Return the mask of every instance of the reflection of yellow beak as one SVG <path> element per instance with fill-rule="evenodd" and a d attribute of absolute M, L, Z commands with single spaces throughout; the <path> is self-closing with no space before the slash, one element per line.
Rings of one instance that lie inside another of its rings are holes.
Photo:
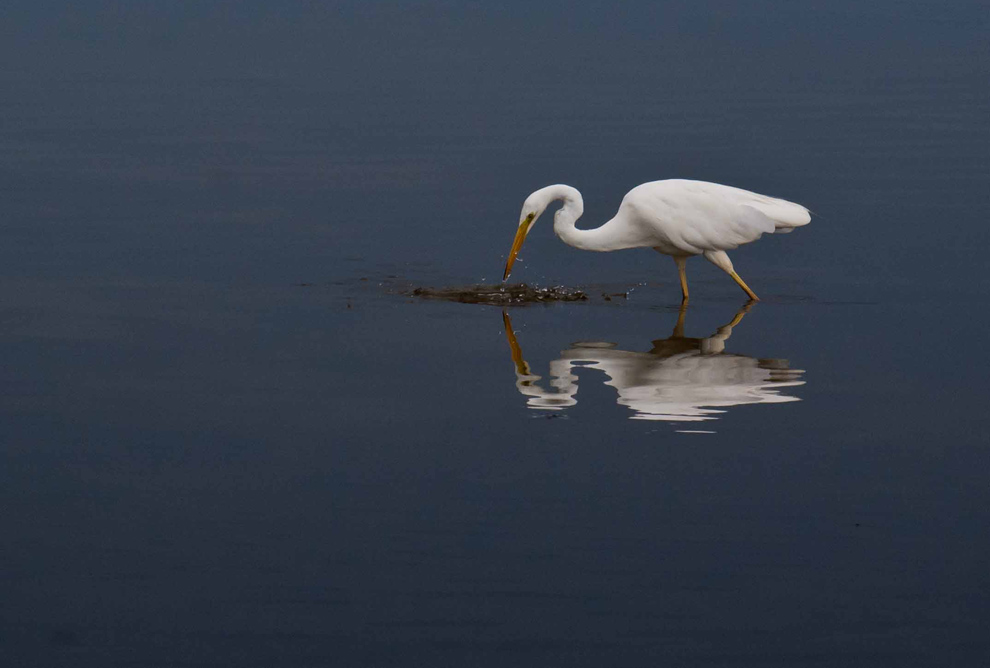
<path fill-rule="evenodd" d="M 503 278 L 503 282 L 507 280 L 509 276 L 516 257 L 526 237 L 534 222 L 534 217 L 531 213 L 519 226 L 512 245 L 506 264 Z"/>
<path fill-rule="evenodd" d="M 510 346 L 511 356 L 516 369 L 517 374 L 525 376 L 531 375 L 531 371 L 527 362 L 523 359 L 521 350 L 518 343 L 513 330 L 511 320 L 507 312 L 503 310 L 503 323 L 507 339 Z"/>

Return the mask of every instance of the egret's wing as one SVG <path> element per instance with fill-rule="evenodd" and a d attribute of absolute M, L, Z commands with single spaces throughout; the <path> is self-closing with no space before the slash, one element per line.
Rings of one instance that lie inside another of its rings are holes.
<path fill-rule="evenodd" d="M 764 234 L 805 224 L 811 219 L 807 210 L 799 205 L 728 186 L 696 181 L 669 180 L 645 184 L 631 191 L 623 203 L 643 226 L 651 229 L 658 238 L 658 246 L 677 249 L 691 254 L 729 250 L 758 239 Z"/>
<path fill-rule="evenodd" d="M 694 204 L 694 208 L 697 213 L 693 215 L 690 224 L 681 224 L 684 230 L 682 238 L 692 246 L 701 250 L 729 250 L 757 240 L 765 233 L 773 233 L 775 229 L 774 221 L 758 210 L 747 206 L 709 197 L 704 199 L 698 199 Z"/>

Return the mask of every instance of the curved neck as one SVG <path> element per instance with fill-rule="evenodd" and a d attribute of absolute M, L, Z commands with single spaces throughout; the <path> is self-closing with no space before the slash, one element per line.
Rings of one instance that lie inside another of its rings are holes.
<path fill-rule="evenodd" d="M 579 191 L 572 187 L 561 184 L 545 187 L 541 194 L 550 202 L 561 200 L 564 204 L 554 215 L 554 232 L 560 239 L 569 245 L 582 249 L 588 249 L 586 242 L 587 231 L 576 229 L 576 222 L 583 213 L 583 199 Z"/>
<path fill-rule="evenodd" d="M 563 201 L 563 205 L 554 215 L 554 232 L 562 241 L 571 246 L 582 250 L 597 251 L 608 251 L 628 247 L 616 241 L 606 228 L 607 224 L 599 228 L 584 230 L 576 228 L 576 222 L 583 213 L 583 199 L 579 191 L 572 187 L 564 185 L 553 185 L 539 191 L 548 203 L 557 200 Z"/>

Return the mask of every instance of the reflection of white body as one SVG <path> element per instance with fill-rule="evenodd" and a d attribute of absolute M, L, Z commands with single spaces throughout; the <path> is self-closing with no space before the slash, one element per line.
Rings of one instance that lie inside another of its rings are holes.
<path fill-rule="evenodd" d="M 578 379 L 573 372 L 575 366 L 603 371 L 609 379 L 605 383 L 618 391 L 617 402 L 634 410 L 633 419 L 680 421 L 699 421 L 715 419 L 727 406 L 798 401 L 797 397 L 780 394 L 780 388 L 803 385 L 800 370 L 787 369 L 787 361 L 760 359 L 724 353 L 725 342 L 745 313 L 745 308 L 729 323 L 709 338 L 697 339 L 683 337 L 683 310 L 673 337 L 655 341 L 651 352 L 637 352 L 618 350 L 608 343 L 580 343 L 563 352 L 560 358 L 550 363 L 550 389 L 543 389 L 538 382 L 542 377 L 532 374 L 522 358 L 506 315 L 505 320 L 516 366 L 517 388 L 527 399 L 528 406 L 535 409 L 560 410 L 577 404 Z"/>

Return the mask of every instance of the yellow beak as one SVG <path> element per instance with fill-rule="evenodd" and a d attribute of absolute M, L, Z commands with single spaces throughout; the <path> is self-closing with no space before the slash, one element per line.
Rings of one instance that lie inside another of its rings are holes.
<path fill-rule="evenodd" d="M 507 280 L 511 272 L 511 269 L 527 235 L 533 224 L 535 218 L 531 213 L 519 226 L 511 247 L 506 264 L 503 278 L 503 282 Z"/>

